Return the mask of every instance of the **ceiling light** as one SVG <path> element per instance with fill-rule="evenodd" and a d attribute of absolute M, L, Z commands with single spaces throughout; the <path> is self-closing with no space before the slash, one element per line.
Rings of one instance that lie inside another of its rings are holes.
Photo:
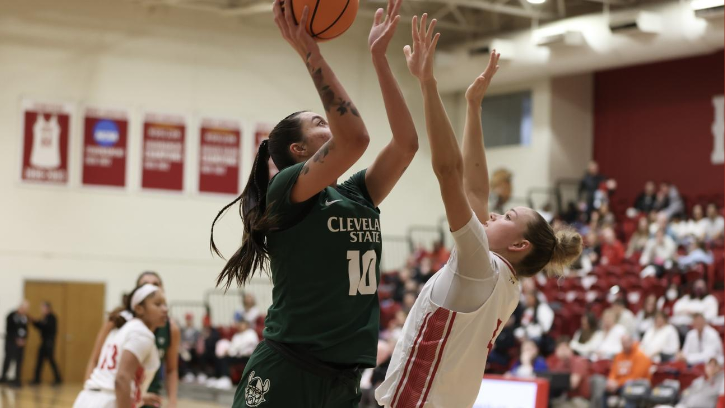
<path fill-rule="evenodd" d="M 546 0 L 526 0 L 529 2 L 527 3 L 536 4 L 541 4 L 545 3 Z"/>
<path fill-rule="evenodd" d="M 690 3 L 693 10 L 700 10 L 718 7 L 723 7 L 725 0 L 694 0 Z"/>

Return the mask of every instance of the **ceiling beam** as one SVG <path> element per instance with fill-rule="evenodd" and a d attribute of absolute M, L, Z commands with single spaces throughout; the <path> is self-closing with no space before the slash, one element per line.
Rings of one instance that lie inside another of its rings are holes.
<path fill-rule="evenodd" d="M 456 6 L 482 10 L 521 17 L 529 18 L 552 19 L 555 17 L 552 13 L 534 10 L 533 8 L 529 10 L 509 5 L 491 3 L 483 0 L 447 0 L 449 4 Z"/>

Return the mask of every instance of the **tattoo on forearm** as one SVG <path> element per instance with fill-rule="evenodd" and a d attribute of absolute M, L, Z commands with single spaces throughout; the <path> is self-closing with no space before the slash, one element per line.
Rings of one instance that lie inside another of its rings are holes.
<path fill-rule="evenodd" d="M 312 162 L 317 163 L 324 163 L 325 158 L 327 157 L 332 150 L 334 150 L 335 146 L 334 140 L 331 140 L 320 148 L 311 159 Z M 304 166 L 302 171 L 302 175 L 308 174 L 310 170 L 309 168 L 310 160 L 308 160 Z"/>
<path fill-rule="evenodd" d="M 310 61 L 311 53 L 307 53 L 306 65 L 311 75 L 322 101 L 325 111 L 329 113 L 333 107 L 341 116 L 345 115 L 349 110 L 355 117 L 360 117 L 359 113 L 352 103 L 336 96 L 333 90 L 325 82 L 321 68 L 314 68 Z"/>

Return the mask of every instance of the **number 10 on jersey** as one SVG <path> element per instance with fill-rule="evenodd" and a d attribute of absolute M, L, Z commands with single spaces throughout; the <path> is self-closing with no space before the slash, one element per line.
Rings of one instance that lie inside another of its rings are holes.
<path fill-rule="evenodd" d="M 374 250 L 369 250 L 363 254 L 361 259 L 360 251 L 347 251 L 347 257 L 349 264 L 349 280 L 350 284 L 349 291 L 349 296 L 356 296 L 358 293 L 362 295 L 374 295 L 377 289 L 376 267 L 377 259 L 377 255 Z"/>

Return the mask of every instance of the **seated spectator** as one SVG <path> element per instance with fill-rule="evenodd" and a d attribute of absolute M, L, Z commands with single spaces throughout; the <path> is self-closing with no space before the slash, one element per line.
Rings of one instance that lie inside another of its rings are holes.
<path fill-rule="evenodd" d="M 609 204 L 606 200 L 605 202 L 602 202 L 599 208 L 599 214 L 601 221 L 601 225 L 605 227 L 609 227 L 613 228 L 616 221 L 614 213 L 611 212 Z"/>
<path fill-rule="evenodd" d="M 660 186 L 656 194 L 655 201 L 653 207 L 653 211 L 659 213 L 665 209 L 669 206 L 669 197 L 667 193 L 663 182 Z"/>
<path fill-rule="evenodd" d="M 688 242 L 694 240 L 700 241 L 704 241 L 706 236 L 707 222 L 704 217 L 704 212 L 702 206 L 699 204 L 695 204 L 692 209 L 692 218 L 687 222 L 686 231 L 686 241 Z"/>
<path fill-rule="evenodd" d="M 212 327 L 210 318 L 207 314 L 203 320 L 202 338 L 197 347 L 197 352 L 200 357 L 201 367 L 201 373 L 197 376 L 197 380 L 201 383 L 204 383 L 210 376 L 216 378 L 219 365 L 219 362 L 216 353 L 217 344 L 221 339 L 221 334 L 216 328 Z"/>
<path fill-rule="evenodd" d="M 688 225 L 687 222 L 683 221 L 681 214 L 675 214 L 671 219 L 668 226 L 668 231 L 675 242 L 679 245 L 687 245 L 690 241 L 687 236 Z"/>
<path fill-rule="evenodd" d="M 405 313 L 409 313 L 413 306 L 417 298 L 418 294 L 416 290 L 407 290 L 403 298 L 402 309 Z"/>
<path fill-rule="evenodd" d="M 634 336 L 637 330 L 637 323 L 634 314 L 629 310 L 625 294 L 620 294 L 612 304 L 610 308 L 615 314 L 616 318 L 616 323 L 626 329 L 627 333 Z"/>
<path fill-rule="evenodd" d="M 430 256 L 433 264 L 433 268 L 435 271 L 439 270 L 447 263 L 450 256 L 450 251 L 446 249 L 442 240 L 438 240 L 434 244 L 433 250 Z"/>
<path fill-rule="evenodd" d="M 663 296 L 658 299 L 657 304 L 657 308 L 665 312 L 668 316 L 672 317 L 673 313 L 674 305 L 678 300 L 681 297 L 680 288 L 677 284 L 671 283 L 668 287 Z M 675 323 L 671 321 L 672 324 L 676 324 Z"/>
<path fill-rule="evenodd" d="M 660 277 L 664 275 L 664 271 L 672 267 L 673 261 L 677 253 L 677 247 L 674 241 L 670 237 L 666 235 L 664 229 L 659 229 L 654 238 L 650 239 L 646 245 L 639 262 L 644 268 L 641 273 L 641 277 L 654 276 Z"/>
<path fill-rule="evenodd" d="M 430 257 L 424 257 L 420 262 L 419 266 L 414 270 L 414 280 L 420 284 L 424 284 L 432 277 L 435 272 L 433 268 L 432 261 Z"/>
<path fill-rule="evenodd" d="M 684 203 L 676 186 L 670 183 L 665 182 L 660 185 L 660 189 L 667 197 L 668 205 L 660 211 L 667 216 L 669 220 L 674 214 L 681 214 L 685 211 Z"/>
<path fill-rule="evenodd" d="M 635 254 L 643 252 L 649 239 L 649 223 L 647 217 L 641 217 L 638 221 L 638 229 L 634 232 L 630 238 L 625 255 L 626 258 L 631 258 Z"/>
<path fill-rule="evenodd" d="M 569 345 L 570 338 L 563 336 L 558 339 L 554 355 L 548 361 L 549 371 L 553 372 L 570 373 L 570 388 L 569 393 L 551 402 L 553 408 L 585 408 L 589 406 L 590 390 L 589 378 L 590 376 L 590 364 L 588 360 L 575 355 Z"/>
<path fill-rule="evenodd" d="M 403 303 L 403 298 L 406 291 L 405 286 L 407 282 L 411 280 L 411 271 L 406 267 L 401 268 L 396 279 L 394 280 L 393 285 L 393 291 L 392 298 L 395 302 L 399 303 Z"/>
<path fill-rule="evenodd" d="M 598 264 L 601 252 L 601 246 L 597 232 L 593 230 L 583 235 L 585 238 L 585 245 L 581 256 L 587 256 L 592 264 Z"/>
<path fill-rule="evenodd" d="M 657 298 L 655 294 L 649 294 L 645 299 L 642 309 L 637 313 L 636 318 L 636 325 L 637 335 L 640 339 L 648 329 L 654 325 L 654 321 L 655 315 L 658 310 L 657 303 Z"/>
<path fill-rule="evenodd" d="M 688 245 L 688 254 L 678 258 L 678 266 L 683 271 L 687 271 L 692 267 L 700 263 L 710 265 L 713 263 L 713 254 L 709 251 L 707 249 L 704 241 L 693 241 Z"/>
<path fill-rule="evenodd" d="M 521 327 L 517 334 L 519 338 L 526 338 L 532 340 L 537 343 L 542 353 L 547 354 L 553 351 L 553 340 L 547 335 L 553 324 L 554 318 L 554 312 L 546 301 L 541 301 L 538 296 L 538 291 L 535 290 L 526 294 L 525 301 L 525 307 L 521 319 Z"/>
<path fill-rule="evenodd" d="M 628 333 L 626 328 L 616 323 L 616 315 L 614 311 L 610 309 L 605 311 L 602 316 L 602 340 L 594 351 L 594 356 L 598 359 L 611 359 L 622 351 L 622 339 Z"/>
<path fill-rule="evenodd" d="M 598 325 L 596 316 L 592 313 L 588 311 L 581 319 L 581 327 L 575 334 L 570 344 L 571 348 L 579 355 L 585 358 L 590 358 L 598 348 L 604 337 L 603 332 L 598 330 Z"/>
<path fill-rule="evenodd" d="M 624 259 L 625 252 L 623 244 L 617 239 L 614 230 L 608 226 L 602 232 L 602 239 L 600 265 L 612 265 L 616 266 L 621 265 Z"/>
<path fill-rule="evenodd" d="M 519 360 L 515 362 L 510 371 L 509 375 L 518 378 L 534 378 L 538 374 L 548 371 L 548 367 L 544 358 L 539 355 L 539 349 L 535 342 L 527 340 L 522 343 L 521 352 Z"/>
<path fill-rule="evenodd" d="M 257 319 L 261 314 L 260 309 L 256 305 L 256 300 L 255 296 L 251 293 L 244 293 L 243 300 L 243 309 L 241 313 L 243 319 L 249 323 L 252 328 L 255 328 Z"/>
<path fill-rule="evenodd" d="M 656 187 L 654 181 L 647 181 L 645 184 L 644 189 L 636 199 L 634 204 L 634 208 L 640 212 L 647 214 L 654 209 L 655 204 L 656 200 Z"/>
<path fill-rule="evenodd" d="M 649 328 L 642 339 L 640 346 L 643 352 L 655 363 L 663 362 L 667 362 L 673 359 L 680 350 L 680 341 L 678 332 L 673 326 L 669 324 L 667 315 L 661 311 L 657 311 L 653 326 Z"/>
<path fill-rule="evenodd" d="M 659 230 L 663 230 L 666 236 L 669 236 L 673 241 L 673 242 L 677 243 L 677 238 L 671 227 L 670 222 L 668 218 L 665 214 L 661 213 L 654 213 L 650 220 L 650 224 L 649 228 L 650 234 L 650 238 L 654 238 Z"/>
<path fill-rule="evenodd" d="M 237 323 L 237 333 L 233 336 L 228 353 L 229 357 L 249 357 L 260 342 L 259 336 L 246 319 L 244 319 Z"/>
<path fill-rule="evenodd" d="M 707 286 L 704 280 L 700 279 L 692 284 L 690 294 L 686 295 L 681 298 L 674 304 L 673 311 L 672 323 L 677 326 L 688 326 L 692 323 L 692 319 L 695 314 L 702 314 L 707 321 L 714 321 L 718 314 L 718 299 L 708 293 Z"/>
<path fill-rule="evenodd" d="M 682 351 L 677 356 L 677 360 L 684 361 L 689 365 L 696 365 L 703 364 L 714 358 L 723 363 L 723 346 L 718 332 L 707 324 L 706 320 L 703 315 L 698 313 L 694 317 L 691 330 L 687 333 Z"/>
<path fill-rule="evenodd" d="M 705 367 L 705 375 L 697 379 L 684 391 L 681 399 L 675 408 L 710 408 L 716 406 L 719 397 L 725 393 L 725 378 L 722 366 L 717 359 L 710 359 Z"/>
<path fill-rule="evenodd" d="M 194 318 L 193 314 L 187 313 L 185 316 L 185 325 L 181 331 L 181 341 L 179 350 L 180 358 L 180 367 L 179 371 L 181 376 L 185 382 L 192 382 L 195 378 L 199 363 L 199 357 L 196 351 L 197 350 L 197 346 L 201 339 L 201 331 L 195 327 L 193 322 Z"/>
<path fill-rule="evenodd" d="M 615 356 L 606 384 L 606 389 L 602 401 L 602 407 L 608 407 L 608 400 L 611 395 L 620 395 L 625 384 L 630 381 L 637 380 L 648 380 L 650 377 L 650 368 L 652 364 L 650 360 L 640 349 L 634 340 L 630 335 L 626 335 L 621 338 L 621 352 Z"/>
<path fill-rule="evenodd" d="M 595 209 L 595 196 L 600 187 L 601 183 L 605 182 L 607 178 L 599 173 L 599 166 L 595 161 L 591 161 L 588 166 L 586 173 L 580 182 L 578 192 L 579 199 L 586 203 L 585 211 L 589 214 Z"/>
<path fill-rule="evenodd" d="M 408 313 L 403 310 L 398 310 L 395 314 L 393 319 L 390 320 L 386 329 L 380 333 L 380 339 L 385 341 L 392 346 L 391 352 L 400 337 L 402 333 L 402 329 L 406 320 Z"/>
<path fill-rule="evenodd" d="M 494 364 L 504 367 L 509 367 L 510 363 L 511 350 L 515 348 L 518 342 L 514 333 L 516 326 L 516 318 L 512 315 L 500 332 L 494 344 L 494 346 L 488 357 L 487 363 Z"/>
<path fill-rule="evenodd" d="M 715 204 L 712 203 L 707 206 L 707 217 L 705 220 L 706 224 L 705 229 L 705 239 L 709 242 L 720 240 L 722 240 L 725 232 L 725 221 L 723 217 L 717 208 Z"/>

